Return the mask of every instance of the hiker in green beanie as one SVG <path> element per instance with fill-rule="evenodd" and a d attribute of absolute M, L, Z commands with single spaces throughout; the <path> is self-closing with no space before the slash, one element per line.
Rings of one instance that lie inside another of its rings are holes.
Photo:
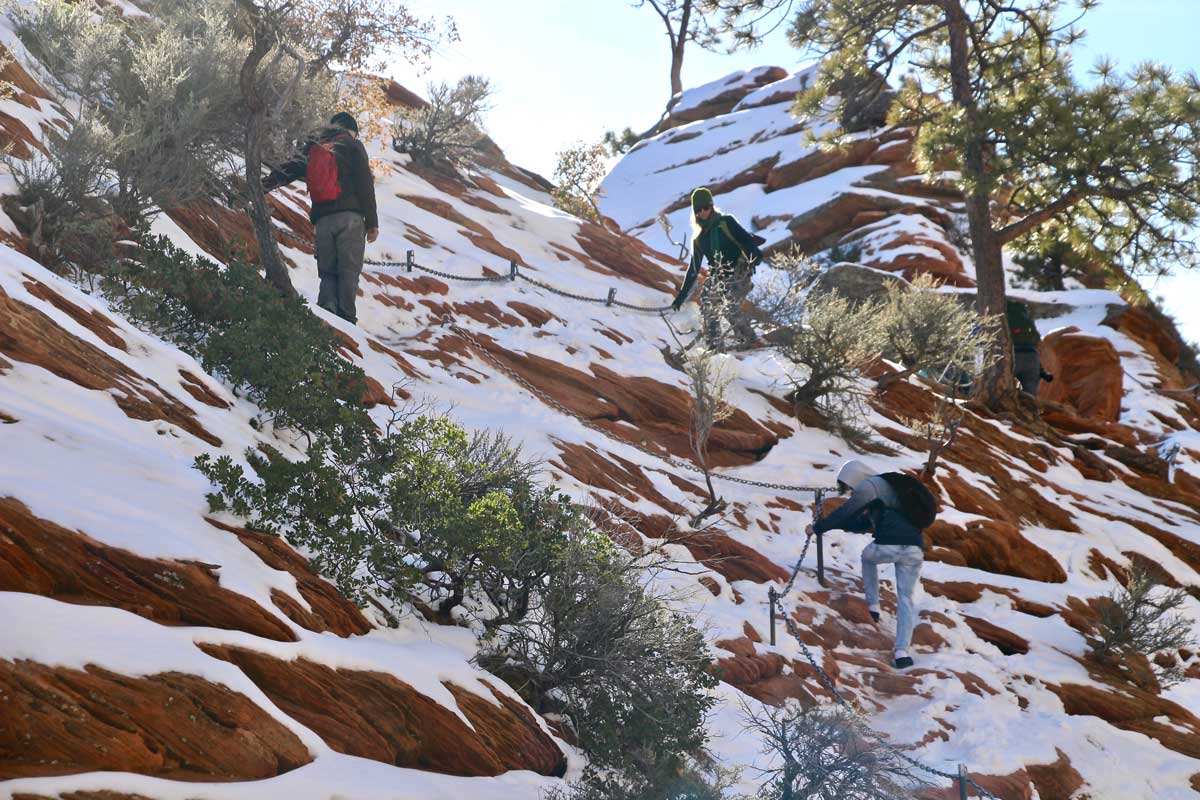
<path fill-rule="evenodd" d="M 700 304 L 706 342 L 710 348 L 722 350 L 721 322 L 723 317 L 738 338 L 737 345 L 746 346 L 755 340 L 753 328 L 740 312 L 742 302 L 751 290 L 754 270 L 764 257 L 759 247 L 765 240 L 746 231 L 732 215 L 724 214 L 715 208 L 712 192 L 703 186 L 693 191 L 691 195 L 695 235 L 691 261 L 683 285 L 672 304 L 673 309 L 678 310 L 690 294 L 703 261 L 707 259 L 710 269 L 701 293 Z"/>

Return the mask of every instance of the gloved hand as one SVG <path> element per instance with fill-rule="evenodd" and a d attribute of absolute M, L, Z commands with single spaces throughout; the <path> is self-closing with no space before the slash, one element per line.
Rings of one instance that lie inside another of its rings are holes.
<path fill-rule="evenodd" d="M 682 297 L 678 297 L 671 303 L 671 309 L 676 312 L 679 311 L 684 301 Z"/>

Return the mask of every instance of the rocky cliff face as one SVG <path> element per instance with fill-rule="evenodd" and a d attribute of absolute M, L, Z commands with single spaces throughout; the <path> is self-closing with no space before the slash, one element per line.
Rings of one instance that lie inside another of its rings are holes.
<path fill-rule="evenodd" d="M 469 632 L 410 619 L 390 630 L 376 611 L 347 604 L 289 546 L 206 514 L 206 481 L 189 466 L 199 453 L 240 453 L 269 439 L 249 423 L 256 410 L 178 350 L 141 332 L 106 305 L 29 259 L 30 240 L 6 219 L 0 275 L 0 792 L 12 797 L 532 797 L 582 762 L 506 685 L 469 664 L 475 648 Z M 503 429 L 547 462 L 547 478 L 632 522 L 641 538 L 679 537 L 696 574 L 672 577 L 720 659 L 722 705 L 712 720 L 714 753 L 733 766 L 754 760 L 759 746 L 744 733 L 735 700 L 828 702 L 828 691 L 784 630 L 768 645 L 767 587 L 787 581 L 813 509 L 809 494 L 721 482 L 730 510 L 709 530 L 693 532 L 685 521 L 705 503 L 701 477 L 663 457 L 689 460 L 687 379 L 663 355 L 672 340 L 660 317 L 605 303 L 612 288 L 618 301 L 654 307 L 668 302 L 682 273 L 651 221 L 662 210 L 683 230 L 687 190 L 704 183 L 776 248 L 795 244 L 812 251 L 857 239 L 864 264 L 907 276 L 927 270 L 964 289 L 974 284 L 968 255 L 953 242 L 954 196 L 913 176 L 904 134 L 865 134 L 844 153 L 821 153 L 804 144 L 804 125 L 785 114 L 789 96 L 805 77 L 768 69 L 709 88 L 676 110 L 679 124 L 635 149 L 610 176 L 605 210 L 633 236 L 570 219 L 552 208 L 543 183 L 498 156 L 471 176 L 432 173 L 380 148 L 391 170 L 378 181 L 382 235 L 367 257 L 400 262 L 411 248 L 419 265 L 460 276 L 520 274 L 596 302 L 578 301 L 524 280 L 469 284 L 398 265 L 369 265 L 363 276 L 357 327 L 327 318 L 345 337 L 345 354 L 383 387 L 402 381 L 413 397 L 445 405 L 468 427 Z M 1200 591 L 1200 405 L 1156 389 L 1183 387 L 1170 332 L 1107 291 L 1045 296 L 1046 359 L 1057 373 L 1039 431 L 971 412 L 934 485 L 942 506 L 923 576 L 915 669 L 899 674 L 889 667 L 890 625 L 873 626 L 862 601 L 857 562 L 865 537 L 841 534 L 827 540 L 828 587 L 817 584 L 809 557 L 784 605 L 826 673 L 886 731 L 934 765 L 967 763 L 981 783 L 1004 798 L 1185 797 L 1200 780 L 1200 657 L 1180 651 L 1193 680 L 1157 693 L 1084 661 L 1097 598 L 1134 561 L 1157 564 L 1168 582 Z M 722 474 L 785 484 L 827 485 L 852 446 L 785 403 L 782 367 L 766 350 L 737 357 L 733 416 L 715 431 L 710 455 Z M 918 383 L 899 382 L 874 401 L 870 461 L 881 469 L 914 469 L 924 458 L 907 421 L 930 413 L 934 397 Z M 184 247 L 218 257 L 250 230 L 236 213 L 212 204 L 161 216 L 155 227 Z M 65 112 L 24 72 L 19 96 L 0 107 L 5 132 L 35 150 L 43 127 L 60 124 Z M 311 300 L 317 289 L 302 191 L 286 190 L 278 199 L 280 236 L 299 290 Z M 1171 479 L 1152 448 L 1170 436 L 1182 446 Z M 688 309 L 674 323 L 696 325 Z"/>

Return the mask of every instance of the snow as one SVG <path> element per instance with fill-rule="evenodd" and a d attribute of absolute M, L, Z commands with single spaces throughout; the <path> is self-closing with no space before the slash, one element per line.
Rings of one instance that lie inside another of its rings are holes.
<path fill-rule="evenodd" d="M 811 86 L 816 77 L 817 68 L 814 64 L 796 71 L 783 79 L 765 85 L 751 92 L 736 105 L 733 110 L 738 111 L 766 104 L 783 93 L 795 95 Z"/>
<path fill-rule="evenodd" d="M 105 791 L 158 798 L 162 800 L 261 800 L 265 797 L 286 797 L 290 800 L 461 800 L 464 796 L 477 800 L 514 800 L 518 798 L 535 798 L 562 781 L 547 778 L 525 771 L 511 771 L 497 777 L 455 777 L 420 770 L 399 768 L 372 760 L 335 753 L 329 753 L 304 766 L 274 778 L 242 783 L 206 783 L 173 781 L 132 774 L 95 772 L 63 777 L 22 779 L 0 783 L 0 800 L 10 800 L 19 795 L 55 795 L 59 793 Z"/>
<path fill-rule="evenodd" d="M 696 108 L 715 99 L 728 92 L 756 85 L 771 68 L 766 66 L 734 72 L 722 78 L 697 87 L 686 89 L 679 95 L 679 100 L 673 108 L 671 113 L 678 114 Z"/>
<path fill-rule="evenodd" d="M 217 565 L 220 584 L 273 612 L 272 591 L 303 601 L 290 574 L 269 568 L 238 540 L 205 522 L 207 482 L 190 465 L 198 454 L 226 454 L 236 459 L 260 443 L 291 445 L 249 425 L 258 410 L 223 386 L 188 355 L 127 323 L 101 298 L 84 293 L 12 249 L 0 246 L 0 288 L 178 400 L 223 444 L 217 449 L 169 423 L 129 419 L 107 391 L 86 389 L 19 360 L 0 374 L 0 410 L 18 422 L 0 426 L 0 448 L 21 458 L 0 459 L 0 496 L 14 496 L 40 517 L 148 558 L 195 560 Z M 390 673 L 461 716 L 446 680 L 491 699 L 471 661 L 477 647 L 471 631 L 404 620 L 400 627 L 347 638 L 310 632 L 277 614 L 299 639 L 285 644 L 234 631 L 159 625 L 122 610 L 86 607 L 12 592 L 0 593 L 0 657 L 73 667 L 95 664 L 132 676 L 180 669 L 240 691 L 302 738 L 317 760 L 284 776 L 252 783 L 185 783 L 111 772 L 0 783 L 0 796 L 106 790 L 164 798 L 432 798 L 525 799 L 561 782 L 525 773 L 470 780 L 405 769 L 335 753 L 315 734 L 276 708 L 238 668 L 203 654 L 198 643 L 237 645 L 285 659 L 306 658 L 329 666 Z M 517 354 L 537 355 L 589 375 L 600 365 L 617 374 L 686 389 L 686 379 L 662 358 L 673 337 L 659 317 L 570 300 L 523 282 L 448 283 L 445 294 L 414 296 L 368 279 L 405 275 L 403 266 L 367 267 L 357 327 L 313 310 L 359 344 L 357 363 L 386 387 L 405 377 L 398 364 L 371 341 L 399 351 L 420 375 L 406 388 L 470 428 L 504 430 L 579 500 L 618 500 L 640 513 L 666 513 L 648 497 L 619 497 L 573 478 L 557 459 L 561 441 L 640 466 L 658 492 L 691 511 L 703 502 L 669 480 L 697 478 L 542 402 L 471 351 L 455 360 L 442 315 Z M 1088 649 L 1084 638 L 1058 615 L 1042 619 L 1018 612 L 1009 597 L 987 589 L 975 603 L 961 604 L 921 591 L 918 609 L 948 616 L 956 626 L 934 625 L 946 647 L 915 649 L 919 667 L 938 670 L 920 677 L 919 695 L 888 696 L 869 689 L 872 670 L 841 660 L 843 679 L 858 682 L 874 727 L 905 744 L 952 724 L 949 741 L 935 737 L 915 753 L 927 764 L 1001 774 L 1067 754 L 1095 797 L 1183 798 L 1200 764 L 1141 734 L 1121 731 L 1091 716 L 1067 717 L 1048 683 L 1098 685 L 1078 660 Z M 507 273 L 508 260 L 480 248 L 466 227 L 418 205 L 428 199 L 444 203 L 519 255 L 529 275 L 575 293 L 601 298 L 614 286 L 626 302 L 662 305 L 671 295 L 592 267 L 576 237 L 581 223 L 554 208 L 550 197 L 504 175 L 487 172 L 502 194 L 471 191 L 500 210 L 488 210 L 445 192 L 406 169 L 405 159 L 377 150 L 396 167 L 378 180 L 382 234 L 367 258 L 401 260 L 417 228 L 436 242 L 417 252 L 418 264 L 457 274 Z M 809 135 L 826 129 L 827 120 L 806 127 L 790 116 L 787 102 L 758 104 L 812 75 L 807 69 L 751 92 L 733 112 L 669 130 L 622 158 L 605 181 L 604 212 L 664 254 L 675 252 L 652 220 L 699 185 L 719 183 L 770 157 L 792 161 L 813 151 Z M 1020 533 L 1052 555 L 1069 575 L 1065 584 L 1048 584 L 930 560 L 923 577 L 1010 589 L 1029 601 L 1054 606 L 1105 594 L 1112 586 L 1089 572 L 1091 548 L 1122 564 L 1135 551 L 1161 564 L 1183 585 L 1200 586 L 1200 575 L 1131 524 L 1110 521 L 1095 511 L 1148 523 L 1200 545 L 1200 533 L 1187 508 L 1143 495 L 1124 484 L 1086 481 L 1064 448 L 1044 477 L 1079 498 L 1045 496 L 1069 509 L 1078 534 L 1025 523 Z M 803 427 L 764 398 L 786 394 L 787 367 L 771 349 L 737 355 L 730 402 L 756 421 L 780 430 L 781 438 L 762 462 L 717 474 L 798 485 L 832 485 L 840 462 L 854 451 L 836 434 Z M 1063 305 L 1064 314 L 1038 323 L 1043 335 L 1069 324 L 1114 343 L 1128 376 L 1122 420 L 1182 446 L 1177 468 L 1200 477 L 1200 432 L 1166 430 L 1155 414 L 1178 418 L 1174 403 L 1151 389 L 1158 368 L 1136 341 L 1100 324 L 1117 294 L 1083 289 L 1057 293 L 1013 292 L 1014 296 Z M 717 203 L 775 243 L 787 237 L 786 222 L 848 191 L 916 200 L 862 184 L 884 166 L 850 167 L 773 193 L 754 183 L 720 194 Z M 766 637 L 766 586 L 710 573 L 676 545 L 682 568 L 714 578 L 718 597 L 684 573 L 659 576 L 713 641 L 741 637 L 747 621 Z M 780 496 L 808 506 L 812 497 L 719 481 L 720 494 L 746 516 L 746 525 L 724 520 L 725 533 L 790 572 L 811 513 L 780 508 Z M 760 742 L 746 732 L 740 704 L 756 703 L 723 683 L 710 725 L 717 760 L 728 766 L 746 766 L 740 789 L 756 791 L 754 765 L 764 763 Z M 112 318 L 129 351 L 108 345 L 23 285 L 31 276 L 82 308 Z M 864 536 L 835 534 L 827 537 L 826 567 L 838 591 L 856 592 Z M 519 301 L 554 313 L 542 327 L 478 321 L 453 306 L 487 301 L 506 312 Z M 1031 641 L 1029 654 L 1004 657 L 961 622 L 963 613 L 982 617 Z M 934 236 L 936 227 L 922 214 L 907 213 L 888 219 L 863 242 L 872 248 L 903 232 Z M 820 601 L 811 550 L 787 603 L 809 605 L 822 619 L 835 613 Z M 691 108 L 761 73 L 752 70 L 684 93 L 679 108 Z M 221 411 L 196 401 L 183 388 L 180 370 L 199 376 L 233 407 Z M 289 250 L 300 295 L 313 301 L 318 281 L 310 256 Z M 902 450 L 867 458 L 880 471 L 919 467 L 923 454 Z M 803 661 L 799 646 L 781 628 L 777 645 L 756 644 L 755 651 Z M 177 225 L 161 215 L 153 227 L 190 253 L 202 252 Z M 1171 688 L 1166 697 L 1200 712 L 1200 681 Z M 955 474 L 971 487 L 998 496 L 992 479 L 954 464 Z M 1019 453 L 995 457 L 1011 474 L 1035 479 Z M 813 652 L 878 659 L 887 654 L 830 645 Z M 690 238 L 687 207 L 667 214 L 678 237 Z M 960 675 L 974 674 L 998 694 L 973 695 Z M 990 424 L 1020 447 L 1035 444 L 998 421 Z M 948 505 L 941 518 L 964 526 L 973 516 Z M 691 304 L 672 321 L 682 328 L 699 326 Z M 649 262 L 682 276 L 682 265 L 662 254 Z M 575 776 L 584 759 L 561 742 Z M 897 426 L 873 412 L 868 424 Z M 382 294 L 408 302 L 401 307 L 379 300 Z M 1186 610 L 1200 620 L 1200 602 Z"/>

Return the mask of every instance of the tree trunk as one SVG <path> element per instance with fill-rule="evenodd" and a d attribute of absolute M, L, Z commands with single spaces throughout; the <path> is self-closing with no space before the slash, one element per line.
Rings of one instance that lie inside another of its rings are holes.
<path fill-rule="evenodd" d="M 963 109 L 970 130 L 963 158 L 963 175 L 969 185 L 965 202 L 977 279 L 977 309 L 982 316 L 1004 316 L 1006 292 L 1000 242 L 993 227 L 989 189 L 986 173 L 984 134 L 971 87 L 969 57 L 968 17 L 958 2 L 950 2 L 946 8 L 950 38 L 952 96 L 955 104 Z M 1006 325 L 1001 324 L 990 366 L 976 380 L 976 396 L 988 407 L 994 410 L 1011 405 L 1014 396 L 1011 342 Z"/>
<path fill-rule="evenodd" d="M 679 101 L 682 91 L 682 80 L 681 80 L 683 57 L 683 48 L 680 46 L 673 49 L 672 54 L 672 60 L 670 73 L 671 95 L 666 107 L 667 112 L 670 112 Z"/>
<path fill-rule="evenodd" d="M 261 178 L 263 128 L 266 121 L 266 107 L 259 95 L 257 84 L 257 70 L 260 62 L 271 48 L 271 42 L 260 19 L 255 19 L 254 45 L 243 64 L 240 75 L 240 88 L 248 114 L 244 147 L 245 177 L 256 238 L 259 245 L 261 262 L 269 282 L 282 293 L 292 296 L 295 292 L 275 239 L 270 209 L 266 201 Z"/>
<path fill-rule="evenodd" d="M 671 95 L 666 107 L 668 114 L 679 101 L 682 90 L 682 67 L 685 50 L 688 39 L 688 31 L 692 9 L 692 0 L 687 0 L 683 5 L 678 31 L 677 29 L 672 40 L 672 56 L 670 73 Z"/>

